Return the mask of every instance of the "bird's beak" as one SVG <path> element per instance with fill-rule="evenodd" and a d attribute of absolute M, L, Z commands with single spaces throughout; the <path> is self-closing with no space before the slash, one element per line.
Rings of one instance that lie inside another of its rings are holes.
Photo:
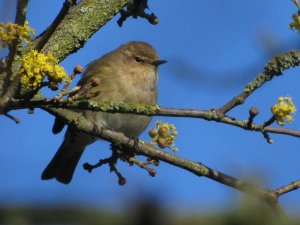
<path fill-rule="evenodd" d="M 154 60 L 154 62 L 153 60 L 151 64 L 155 66 L 158 66 L 162 64 L 167 63 L 167 61 L 165 60 Z"/>

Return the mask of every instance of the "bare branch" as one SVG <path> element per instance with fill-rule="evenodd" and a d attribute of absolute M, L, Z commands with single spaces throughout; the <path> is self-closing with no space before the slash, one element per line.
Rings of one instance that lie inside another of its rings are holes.
<path fill-rule="evenodd" d="M 295 181 L 294 181 L 277 189 L 273 192 L 279 197 L 282 195 L 292 191 L 296 190 L 300 188 L 300 179 Z"/>
<path fill-rule="evenodd" d="M 4 114 L 4 115 L 15 122 L 16 124 L 17 122 L 17 124 L 21 122 L 21 120 L 7 113 Z"/>

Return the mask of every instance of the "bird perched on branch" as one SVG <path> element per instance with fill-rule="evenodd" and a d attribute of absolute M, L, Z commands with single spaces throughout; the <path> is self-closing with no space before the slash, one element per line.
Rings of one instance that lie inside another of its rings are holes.
<path fill-rule="evenodd" d="M 154 48 L 150 45 L 144 42 L 133 41 L 119 47 L 115 50 L 92 62 L 88 65 L 83 75 L 78 84 L 81 87 L 76 95 L 82 96 L 86 96 L 91 100 L 98 102 L 124 102 L 151 105 L 155 105 L 157 101 L 157 94 L 158 66 L 167 62 L 164 60 L 160 60 Z M 84 133 L 73 130 L 70 126 L 66 132 L 63 142 L 55 155 L 42 174 L 42 179 L 46 180 L 54 178 L 60 182 L 67 184 L 71 182 L 75 169 L 86 146 L 97 140 L 96 138 Z M 129 137 L 137 137 L 145 130 L 152 117 L 141 115 L 118 113 L 111 113 L 82 110 L 83 115 L 91 124 L 99 129 L 102 127 L 122 132 Z M 59 133 L 63 128 L 65 124 L 56 118 L 53 128 L 53 133 Z"/>

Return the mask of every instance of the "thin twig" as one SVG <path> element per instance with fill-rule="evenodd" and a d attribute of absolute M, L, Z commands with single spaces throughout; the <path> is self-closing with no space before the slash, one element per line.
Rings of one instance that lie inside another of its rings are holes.
<path fill-rule="evenodd" d="M 141 168 L 147 170 L 150 176 L 154 177 L 156 174 L 156 170 L 147 166 L 152 163 L 150 162 L 152 161 L 142 162 L 138 160 L 134 157 L 129 157 L 128 160 L 129 162 L 139 166 Z"/>
<path fill-rule="evenodd" d="M 275 116 L 272 116 L 270 119 L 265 122 L 264 121 L 263 127 L 265 127 L 269 126 L 273 123 L 274 123 L 276 119 Z"/>
<path fill-rule="evenodd" d="M 59 101 L 70 92 L 67 89 L 69 86 L 71 82 L 75 77 L 78 74 L 82 73 L 83 69 L 83 67 L 79 65 L 78 65 L 76 66 L 75 66 L 72 72 L 69 76 L 70 80 L 70 82 L 66 82 L 63 87 L 60 93 L 58 94 L 54 97 L 54 101 Z M 81 89 L 77 86 L 76 87 L 71 90 L 72 91 Z"/>
<path fill-rule="evenodd" d="M 247 124 L 248 129 L 249 128 L 251 128 L 252 123 L 253 125 L 254 118 L 258 115 L 259 111 L 260 110 L 256 107 L 251 107 L 249 111 L 249 116 Z"/>
<path fill-rule="evenodd" d="M 296 190 L 300 188 L 300 179 L 295 181 L 294 181 L 277 189 L 273 192 L 279 197 L 282 195 L 292 191 Z"/>
<path fill-rule="evenodd" d="M 225 114 L 237 106 L 244 103 L 247 98 L 256 90 L 266 83 L 267 82 L 271 80 L 276 76 L 280 76 L 284 70 L 286 70 L 292 67 L 299 66 L 300 64 L 300 52 L 298 51 L 289 51 L 289 52 L 281 54 L 278 55 L 269 60 L 268 64 L 265 67 L 262 73 L 259 74 L 254 80 L 249 83 L 248 84 L 243 91 L 243 92 L 233 98 L 218 109 L 219 112 Z"/>
<path fill-rule="evenodd" d="M 273 140 L 272 139 L 268 133 L 264 131 L 262 131 L 263 136 L 269 144 L 273 144 Z"/>
<path fill-rule="evenodd" d="M 85 163 L 82 167 L 90 173 L 92 172 L 92 170 L 102 166 L 102 165 L 107 164 L 108 164 L 110 168 L 110 172 L 114 172 L 117 176 L 118 177 L 118 181 L 119 185 L 125 185 L 126 183 L 126 178 L 123 177 L 121 173 L 120 173 L 116 167 L 117 162 L 119 158 L 119 156 L 118 152 L 117 152 L 112 149 L 112 155 L 109 157 L 104 159 L 100 159 L 98 163 L 94 165 L 88 164 L 90 163 Z"/>
<path fill-rule="evenodd" d="M 12 120 L 16 123 L 18 124 L 22 121 L 20 119 L 13 116 L 7 113 L 4 113 L 5 116 Z"/>

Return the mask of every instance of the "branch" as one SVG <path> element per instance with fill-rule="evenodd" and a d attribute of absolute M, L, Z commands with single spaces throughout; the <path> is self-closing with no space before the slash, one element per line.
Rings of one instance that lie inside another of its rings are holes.
<path fill-rule="evenodd" d="M 69 55 L 75 52 L 84 45 L 91 36 L 93 34 L 105 24 L 128 3 L 131 1 L 129 0 L 113 0 L 109 1 L 89 0 L 81 1 L 62 19 L 51 36 L 45 44 L 42 50 L 44 52 L 52 52 L 55 57 L 61 61 Z M 7 67 L 11 71 L 0 77 L 5 77 L 9 82 L 3 84 L 0 88 L 2 91 L 0 98 L 0 114 L 4 113 L 9 109 L 8 102 L 17 92 L 19 85 L 19 78 L 17 74 L 21 66 L 20 61 L 20 57 L 14 57 L 14 61 Z M 38 41 L 21 49 L 18 49 L 18 56 L 23 54 L 35 47 Z M 26 0 L 20 0 L 20 2 L 25 2 Z"/>
<path fill-rule="evenodd" d="M 113 0 L 109 1 L 89 0 L 80 1 L 77 5 L 73 7 L 71 11 L 66 15 L 64 17 L 41 51 L 46 52 L 52 52 L 55 57 L 60 61 L 61 61 L 67 56 L 75 52 L 82 47 L 90 37 L 104 25 L 127 4 L 132 0 Z"/>
<path fill-rule="evenodd" d="M 134 153 L 156 159 L 186 170 L 198 176 L 203 176 L 253 196 L 258 198 L 267 204 L 272 208 L 281 216 L 282 220 L 286 219 L 286 216 L 280 207 L 277 202 L 279 195 L 274 192 L 277 192 L 266 189 L 257 187 L 249 183 L 240 180 L 215 170 L 199 162 L 195 162 L 160 150 L 148 144 L 144 144 L 140 142 L 136 145 L 135 141 L 127 137 L 122 133 L 102 128 L 95 127 L 93 124 L 88 121 L 79 113 L 72 112 L 70 111 L 66 113 L 66 110 L 50 108 L 45 107 L 43 109 L 66 123 L 74 129 L 84 132 L 88 134 L 119 145 L 123 145 L 134 151 Z"/>
<path fill-rule="evenodd" d="M 15 22 L 16 24 L 23 25 L 26 19 L 27 8 L 29 0 L 18 0 L 17 3 L 16 11 Z M 13 61 L 17 50 L 17 47 L 19 43 L 18 39 L 17 41 L 16 39 L 11 46 L 9 48 L 8 66 L 9 69 Z"/>
<path fill-rule="evenodd" d="M 179 117 L 201 118 L 209 121 L 213 121 L 231 125 L 247 130 L 259 132 L 270 133 L 274 133 L 292 136 L 300 138 L 300 131 L 283 128 L 271 127 L 263 125 L 259 125 L 254 123 L 249 124 L 249 121 L 245 120 L 241 120 L 224 115 L 217 110 L 206 110 L 184 109 L 162 108 L 155 106 L 139 105 L 121 102 L 119 103 L 114 102 L 102 103 L 98 103 L 94 101 L 90 100 L 70 101 L 67 99 L 60 101 L 56 102 L 50 99 L 42 98 L 34 100 L 27 101 L 17 100 L 13 100 L 9 103 L 10 107 L 9 109 L 12 110 L 28 108 L 42 108 L 46 106 L 53 108 L 76 109 L 107 112 L 114 113 L 125 113 L 141 115 L 156 116 Z"/>
<path fill-rule="evenodd" d="M 236 96 L 220 108 L 217 110 L 221 113 L 225 114 L 235 107 L 239 105 L 244 103 L 244 102 L 253 92 L 259 88 L 265 83 L 268 81 L 272 80 L 275 76 L 280 76 L 284 70 L 286 70 L 292 67 L 299 66 L 300 64 L 300 51 L 295 50 L 282 54 L 278 55 L 271 59 L 265 67 L 263 72 L 258 75 L 252 82 L 248 83 L 243 92 Z"/>
<path fill-rule="evenodd" d="M 275 190 L 274 191 L 274 192 L 279 198 L 282 195 L 292 191 L 296 190 L 300 188 L 300 179 L 295 181 L 294 181 L 289 184 L 283 186 Z"/>
<path fill-rule="evenodd" d="M 38 50 L 40 51 L 57 28 L 60 24 L 68 12 L 69 12 L 70 8 L 76 4 L 76 0 L 65 0 L 62 7 L 60 11 L 53 22 L 51 24 L 40 36 L 36 38 L 33 48 Z"/>
<path fill-rule="evenodd" d="M 19 71 L 20 66 L 13 66 L 14 61 L 20 57 L 16 57 L 17 50 L 22 47 L 18 45 L 20 44 L 18 40 L 15 40 L 9 48 L 9 52 L 8 59 L 5 66 L 5 70 L 0 69 L 1 74 L 0 79 L 1 77 L 0 84 L 0 114 L 2 114 L 6 112 L 7 100 L 11 98 L 15 93 L 19 85 L 19 79 L 17 73 L 18 69 Z M 25 21 L 26 18 L 27 8 L 29 0 L 18 0 L 15 21 L 16 24 L 23 25 Z M 19 61 L 19 59 L 16 60 Z"/>

